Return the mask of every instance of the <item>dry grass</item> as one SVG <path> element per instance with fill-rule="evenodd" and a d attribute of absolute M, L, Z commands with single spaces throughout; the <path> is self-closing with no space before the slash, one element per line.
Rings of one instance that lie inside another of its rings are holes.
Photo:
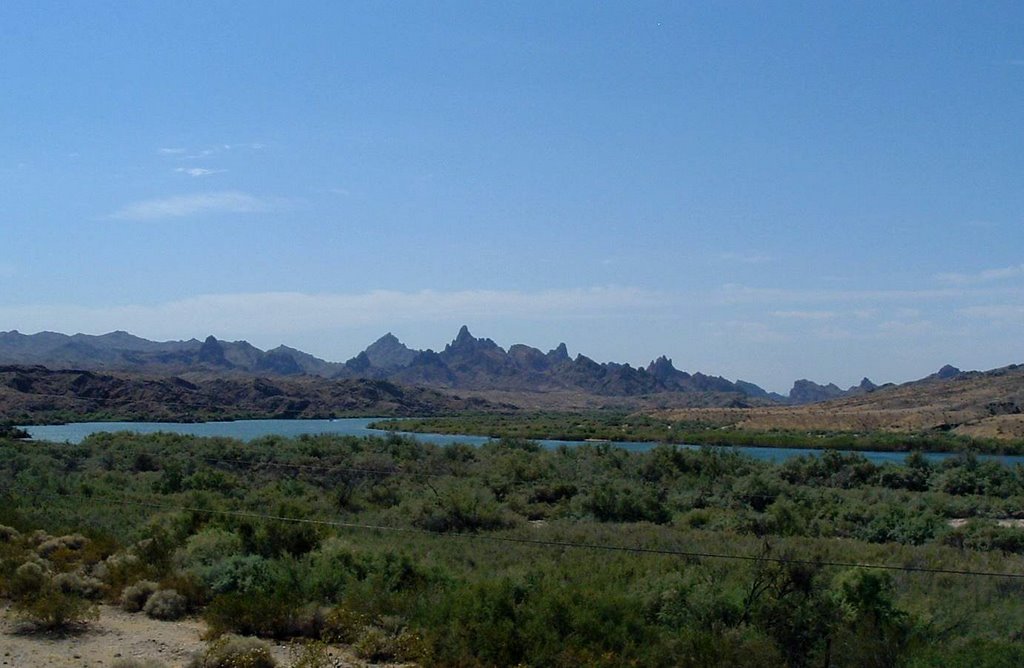
<path fill-rule="evenodd" d="M 779 429 L 805 431 L 812 430 L 916 432 L 940 430 L 968 436 L 1007 439 L 1024 439 L 1024 370 L 1024 366 L 1014 366 L 992 371 L 967 374 L 951 380 L 928 380 L 880 389 L 864 395 L 804 406 L 739 409 L 725 408 L 676 409 L 653 411 L 657 416 L 674 420 L 698 420 L 718 425 L 753 430 Z"/>

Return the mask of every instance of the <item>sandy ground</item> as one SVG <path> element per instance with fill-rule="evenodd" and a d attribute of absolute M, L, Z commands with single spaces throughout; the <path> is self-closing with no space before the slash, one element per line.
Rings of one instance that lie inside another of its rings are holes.
<path fill-rule="evenodd" d="M 1024 528 L 1024 519 L 1002 518 L 1004 519 L 997 519 L 996 524 L 1001 527 L 1012 528 Z M 956 528 L 964 526 L 970 521 L 967 519 L 957 518 L 948 520 L 949 526 Z"/>
<path fill-rule="evenodd" d="M 206 645 L 200 638 L 206 627 L 201 621 L 190 619 L 174 622 L 164 622 L 151 619 L 141 614 L 130 614 L 111 606 L 100 606 L 100 619 L 89 623 L 80 632 L 63 634 L 24 634 L 18 632 L 18 624 L 7 612 L 6 605 L 0 605 L 0 667 L 23 668 L 48 667 L 108 667 L 118 659 L 154 659 L 162 662 L 169 668 L 179 668 L 187 665 L 193 655 L 205 649 Z M 363 666 L 367 665 L 340 648 L 330 648 L 331 664 L 336 667 Z M 272 647 L 281 667 L 290 666 L 298 656 L 298 647 L 276 644 Z"/>

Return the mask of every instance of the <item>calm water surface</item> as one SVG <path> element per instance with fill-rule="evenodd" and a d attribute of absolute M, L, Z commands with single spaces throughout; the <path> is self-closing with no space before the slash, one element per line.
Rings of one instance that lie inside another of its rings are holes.
<path fill-rule="evenodd" d="M 333 420 L 243 420 L 228 422 L 188 423 L 106 422 L 94 422 L 51 425 L 24 426 L 34 439 L 55 442 L 79 443 L 92 433 L 126 431 L 146 434 L 164 432 L 200 436 L 217 436 L 249 441 L 268 435 L 291 437 L 306 434 L 334 434 L 358 436 L 382 435 L 388 432 L 368 428 L 368 424 L 381 418 L 346 418 Z M 822 451 L 802 448 L 763 448 L 739 446 L 730 448 L 756 459 L 777 462 L 801 455 L 820 455 Z M 423 434 L 407 434 L 423 442 L 442 445 L 460 442 L 478 447 L 492 439 L 482 436 L 462 435 Z M 872 451 L 859 451 L 870 461 L 877 464 L 888 462 L 902 463 L 906 453 Z M 613 446 L 633 451 L 646 451 L 656 446 L 655 442 L 613 442 Z M 980 455 L 978 459 L 999 461 L 1007 465 L 1024 464 L 1024 456 Z M 563 445 L 572 446 L 583 445 L 583 441 L 538 440 L 544 447 L 553 448 Z M 930 460 L 939 461 L 955 455 L 948 453 L 931 453 L 924 456 Z M 700 445 L 684 445 L 679 447 L 699 449 Z"/>

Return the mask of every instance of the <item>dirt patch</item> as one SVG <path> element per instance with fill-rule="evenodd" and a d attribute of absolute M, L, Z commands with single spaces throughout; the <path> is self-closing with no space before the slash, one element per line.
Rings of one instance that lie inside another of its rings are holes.
<path fill-rule="evenodd" d="M 1024 528 L 1024 519 L 1007 518 L 996 519 L 996 525 L 1001 527 L 1012 528 Z M 949 527 L 957 528 L 965 526 L 969 521 L 969 519 L 961 518 L 957 518 L 948 520 Z"/>
<path fill-rule="evenodd" d="M 185 667 L 193 656 L 207 648 L 201 637 L 206 627 L 200 620 L 190 619 L 173 622 L 153 620 L 141 614 L 131 614 L 111 606 L 100 606 L 100 619 L 89 623 L 79 632 L 60 634 L 23 634 L 18 632 L 18 624 L 9 613 L 7 604 L 0 606 L 0 667 L 21 668 L 50 667 L 59 668 L 108 667 L 117 659 L 145 659 L 161 661 L 170 668 Z M 332 667 L 367 666 L 342 648 L 330 647 L 328 651 Z M 281 667 L 292 665 L 298 655 L 298 646 L 275 644 L 272 650 Z"/>

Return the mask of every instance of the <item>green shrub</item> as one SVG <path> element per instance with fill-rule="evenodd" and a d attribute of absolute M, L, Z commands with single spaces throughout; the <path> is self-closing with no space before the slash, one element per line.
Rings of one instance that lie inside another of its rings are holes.
<path fill-rule="evenodd" d="M 189 664 L 189 668 L 276 668 L 277 664 L 271 653 L 270 645 L 265 641 L 255 638 L 232 635 L 225 635 L 213 642 L 205 653 L 194 658 Z"/>
<path fill-rule="evenodd" d="M 259 555 L 232 555 L 204 567 L 198 568 L 193 571 L 213 594 L 240 592 L 264 591 L 272 587 L 275 577 L 273 562 Z"/>
<path fill-rule="evenodd" d="M 358 656 L 369 661 L 378 662 L 394 659 L 398 651 L 398 645 L 394 636 L 375 626 L 365 628 L 353 648 Z"/>
<path fill-rule="evenodd" d="M 79 534 L 73 534 L 47 539 L 40 543 L 37 548 L 37 552 L 44 558 L 48 558 L 54 553 L 60 550 L 77 551 L 81 550 L 88 544 L 88 539 Z"/>
<path fill-rule="evenodd" d="M 485 530 L 497 530 L 514 526 L 514 522 L 502 509 L 491 492 L 487 490 L 462 486 L 453 486 L 440 495 L 430 499 L 422 506 L 414 520 L 415 525 L 430 531 L 441 532 L 473 532 Z"/>
<path fill-rule="evenodd" d="M 208 567 L 230 556 L 241 554 L 243 548 L 241 539 L 237 534 L 218 528 L 206 528 L 188 538 L 184 548 L 176 558 L 182 568 L 197 568 Z"/>
<path fill-rule="evenodd" d="M 116 552 L 92 567 L 92 575 L 109 585 L 109 594 L 117 601 L 127 585 L 138 581 L 148 575 L 149 568 L 146 563 L 137 556 L 128 552 Z"/>
<path fill-rule="evenodd" d="M 163 589 L 155 592 L 147 599 L 142 609 L 145 614 L 149 617 L 162 620 L 177 620 L 184 616 L 187 611 L 187 599 L 172 589 Z"/>
<path fill-rule="evenodd" d="M 195 575 L 191 573 L 173 573 L 160 581 L 160 589 L 173 589 L 183 596 L 186 600 L 189 610 L 194 610 L 206 605 L 210 598 L 210 592 L 203 582 Z"/>
<path fill-rule="evenodd" d="M 16 614 L 31 625 L 36 630 L 57 630 L 79 625 L 88 621 L 98 619 L 99 611 L 95 605 L 77 596 L 65 593 L 51 583 L 47 583 L 41 590 L 32 595 L 24 597 L 14 603 L 13 608 Z"/>
<path fill-rule="evenodd" d="M 83 575 L 77 572 L 57 574 L 53 579 L 53 583 L 65 593 L 70 594 L 77 595 L 90 600 L 97 600 L 103 597 L 107 590 L 107 586 L 100 580 L 94 577 Z"/>
<path fill-rule="evenodd" d="M 369 620 L 366 615 L 356 612 L 345 606 L 340 605 L 329 610 L 325 616 L 321 635 L 324 640 L 335 643 L 351 644 L 358 639 L 364 627 L 368 626 Z"/>
<path fill-rule="evenodd" d="M 0 543 L 11 543 L 19 539 L 22 534 L 12 527 L 4 525 L 0 525 Z"/>
<path fill-rule="evenodd" d="M 40 564 L 31 560 L 23 564 L 16 569 L 8 587 L 11 596 L 16 600 L 29 598 L 38 594 L 45 588 L 49 581 L 49 577 Z"/>
<path fill-rule="evenodd" d="M 122 608 L 128 612 L 137 612 L 142 610 L 148 600 L 159 588 L 157 583 L 146 580 L 142 580 L 126 588 L 122 594 L 121 603 Z"/>
<path fill-rule="evenodd" d="M 280 638 L 294 637 L 300 627 L 301 602 L 285 593 L 270 594 L 261 592 L 223 594 L 215 597 L 202 613 L 212 635 L 230 632 Z"/>

